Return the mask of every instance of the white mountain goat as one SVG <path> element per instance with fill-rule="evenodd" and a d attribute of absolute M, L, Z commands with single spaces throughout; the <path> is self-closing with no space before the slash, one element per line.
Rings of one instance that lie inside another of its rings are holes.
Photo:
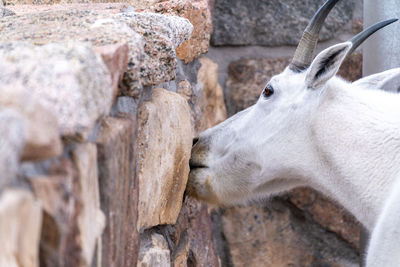
<path fill-rule="evenodd" d="M 400 95 L 379 90 L 385 82 L 400 75 L 400 68 L 387 71 L 363 78 L 353 83 L 349 83 L 335 76 L 344 58 L 374 32 L 396 20 L 389 20 L 372 26 L 349 41 L 332 46 L 319 53 L 313 61 L 313 54 L 317 43 L 319 32 L 328 13 L 339 0 L 328 0 L 314 16 L 303 34 L 291 64 L 280 74 L 273 77 L 267 84 L 256 104 L 239 113 L 222 123 L 204 132 L 195 139 L 190 162 L 191 170 L 187 188 L 189 194 L 208 202 L 224 205 L 231 205 L 270 197 L 299 186 L 310 186 L 337 201 L 353 214 L 372 234 L 367 257 L 367 266 L 400 266 Z"/>

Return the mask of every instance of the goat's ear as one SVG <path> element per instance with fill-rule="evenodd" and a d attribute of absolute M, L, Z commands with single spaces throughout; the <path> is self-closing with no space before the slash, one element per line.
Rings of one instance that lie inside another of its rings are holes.
<path fill-rule="evenodd" d="M 396 81 L 400 80 L 400 68 L 395 68 L 386 71 L 368 76 L 360 79 L 352 83 L 355 86 L 362 87 L 368 89 L 391 89 L 387 87 L 392 85 L 392 81 L 396 80 Z M 393 88 L 396 89 L 398 88 Z"/>
<path fill-rule="evenodd" d="M 322 86 L 330 79 L 335 76 L 340 66 L 347 54 L 352 45 L 350 42 L 346 42 L 339 44 L 335 45 L 328 48 L 319 53 L 313 61 L 307 71 L 306 77 L 305 81 L 308 88 L 316 89 Z"/>

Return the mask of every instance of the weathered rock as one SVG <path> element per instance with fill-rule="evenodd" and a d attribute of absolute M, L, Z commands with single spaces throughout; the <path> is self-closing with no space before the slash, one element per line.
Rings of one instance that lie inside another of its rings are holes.
<path fill-rule="evenodd" d="M 105 218 L 103 213 L 100 209 L 100 203 L 98 177 L 97 152 L 97 147 L 93 144 L 87 143 L 78 145 L 72 152 L 72 158 L 77 170 L 79 182 L 82 205 L 78 219 L 78 225 L 80 233 L 80 239 L 82 246 L 82 257 L 87 267 L 91 264 L 96 245 L 100 240 L 105 224 Z"/>
<path fill-rule="evenodd" d="M 288 196 L 289 200 L 300 209 L 308 213 L 313 220 L 329 231 L 334 232 L 335 233 L 354 247 L 358 252 L 360 248 L 360 225 L 353 216 L 348 213 L 342 208 L 328 200 L 317 192 L 309 188 L 300 188 L 292 191 Z"/>
<path fill-rule="evenodd" d="M 190 37 L 193 27 L 187 19 L 151 13 L 139 13 L 127 11 L 122 13 L 115 13 L 115 10 L 107 14 L 104 10 L 90 11 L 90 5 L 85 5 L 82 9 L 62 10 L 57 9 L 53 11 L 15 16 L 10 19 L 0 19 L 0 29 L 2 33 L 0 41 L 21 40 L 29 41 L 38 44 L 44 44 L 49 42 L 71 40 L 88 41 L 97 46 L 126 42 L 129 46 L 129 64 L 124 76 L 124 85 L 122 93 L 139 98 L 142 86 L 155 85 L 175 78 L 176 58 L 175 49 L 184 41 Z M 78 7 L 74 4 L 73 9 Z"/>
<path fill-rule="evenodd" d="M 102 265 L 108 267 L 131 266 L 135 266 L 138 258 L 139 244 L 139 235 L 136 227 L 137 223 L 138 209 L 138 181 L 135 171 L 135 159 L 134 154 L 135 136 L 134 132 L 136 127 L 133 116 L 119 116 L 118 118 L 108 117 L 104 118 L 101 122 L 98 138 L 96 142 L 98 150 L 99 182 L 101 207 L 106 217 L 106 226 L 102 238 L 102 250 L 103 252 Z"/>
<path fill-rule="evenodd" d="M 184 263 L 180 266 L 220 266 L 218 254 L 213 242 L 212 225 L 207 206 L 191 198 L 186 198 L 182 209 L 176 224 L 175 225 L 166 227 L 163 232 L 164 236 L 169 240 L 168 244 L 174 244 L 174 247 L 172 257 L 173 262 L 177 264 Z"/>
<path fill-rule="evenodd" d="M 99 117 L 108 113 L 111 107 L 112 95 L 111 82 L 109 72 L 99 56 L 95 54 L 89 44 L 77 43 L 73 42 L 62 44 L 55 43 L 42 46 L 35 46 L 24 43 L 0 43 L 0 67 L 3 71 L 0 77 L 0 90 L 12 87 L 21 87 L 31 95 L 35 96 L 39 103 L 58 119 L 59 130 L 62 135 L 78 137 L 80 139 L 85 139 Z"/>
<path fill-rule="evenodd" d="M 323 3 L 319 0 L 307 0 L 301 1 L 291 0 L 283 2 L 278 0 L 249 1 L 245 0 L 230 1 L 226 0 L 215 0 L 214 13 L 213 19 L 214 29 L 211 40 L 212 45 L 218 46 L 225 45 L 263 45 L 267 46 L 290 45 L 297 45 L 303 32 L 314 13 Z M 336 32 L 340 31 L 346 24 L 350 22 L 353 16 L 353 11 L 355 4 L 355 0 L 349 1 L 340 1 L 328 17 L 321 31 L 320 40 L 327 40 L 335 36 Z"/>
<path fill-rule="evenodd" d="M 50 267 L 51 266 L 79 266 L 82 261 L 81 257 L 82 251 L 80 240 L 80 234 L 77 219 L 82 202 L 79 196 L 79 188 L 76 171 L 69 160 L 63 160 L 56 165 L 51 166 L 49 176 L 43 177 L 37 177 L 30 179 L 36 198 L 43 204 L 43 221 L 41 238 L 40 243 L 40 266 Z"/>
<path fill-rule="evenodd" d="M 138 261 L 137 264 L 138 267 L 159 266 L 167 267 L 171 266 L 170 257 L 170 252 L 166 241 L 162 235 L 155 233 L 147 233 L 141 234 L 140 243 L 141 243 Z"/>
<path fill-rule="evenodd" d="M 290 208 L 279 200 L 275 200 L 267 207 L 256 207 L 234 208 L 227 209 L 223 213 L 223 230 L 231 253 L 234 266 L 336 266 L 358 266 L 358 254 L 345 242 L 332 233 L 327 231 L 306 218 L 303 213 L 295 208 Z"/>
<path fill-rule="evenodd" d="M 0 105 L 16 110 L 21 115 L 24 126 L 24 135 L 23 139 L 24 143 L 24 148 L 21 157 L 22 160 L 41 160 L 46 158 L 58 156 L 62 153 L 62 145 L 59 133 L 59 127 L 57 118 L 47 109 L 41 105 L 39 99 L 28 89 L 24 88 L 22 84 L 17 82 L 15 83 L 5 85 L 1 83 L 1 77 L 0 79 Z"/>
<path fill-rule="evenodd" d="M 0 242 L 0 266 L 15 266 L 34 267 L 39 266 L 39 243 L 41 228 L 41 222 L 42 218 L 41 213 L 41 208 L 38 202 L 35 201 L 31 193 L 27 191 L 19 189 L 9 189 L 0 194 L 0 234 L 2 242 Z"/>
<path fill-rule="evenodd" d="M 194 1 L 186 0 L 172 0 L 168 1 L 164 1 L 148 6 L 144 9 L 159 13 L 175 15 L 182 17 L 187 18 L 194 27 L 191 38 L 180 45 L 176 51 L 178 57 L 186 63 L 191 62 L 201 54 L 207 52 L 208 50 L 209 43 L 212 30 L 212 21 L 210 8 L 207 0 L 198 0 Z"/>
<path fill-rule="evenodd" d="M 267 83 L 272 76 L 278 74 L 283 71 L 290 62 L 291 58 L 263 59 L 245 59 L 232 62 L 229 66 L 229 76 L 226 84 L 227 88 L 230 92 L 231 98 L 228 102 L 230 104 L 227 108 L 230 116 L 256 103 L 259 96 Z"/>
<path fill-rule="evenodd" d="M 191 129 L 189 108 L 185 100 L 179 95 L 157 87 L 153 92 L 152 100 L 148 102 L 144 102 L 139 108 L 138 115 L 138 145 L 137 150 L 139 154 L 138 159 L 139 181 L 139 214 L 138 229 L 146 228 L 161 224 L 171 224 L 175 223 L 182 205 L 182 199 L 188 176 L 189 170 L 189 161 L 192 142 L 192 133 Z"/>
<path fill-rule="evenodd" d="M 129 59 L 129 47 L 127 43 L 117 43 L 117 44 L 95 47 L 95 51 L 100 54 L 111 75 L 111 80 L 113 92 L 113 100 L 115 99 L 118 93 L 118 86 L 121 81 L 126 70 L 128 65 Z"/>
<path fill-rule="evenodd" d="M 1 175 L 0 182 L 0 192 L 7 186 L 14 184 L 16 181 L 19 164 L 19 159 L 23 149 L 24 143 L 24 119 L 19 113 L 14 110 L 8 108 L 4 108 L 1 104 L 0 107 L 0 130 L 1 134 L 0 145 L 0 171 Z"/>
<path fill-rule="evenodd" d="M 223 91 L 221 87 L 218 82 L 218 65 L 208 58 L 202 57 L 204 58 L 200 58 L 201 67 L 198 73 L 198 81 L 203 83 L 204 87 L 205 101 L 205 105 L 203 108 L 203 115 L 205 119 L 205 126 L 204 130 L 213 126 L 223 121 L 227 118 L 227 114 L 224 100 L 224 96 Z"/>
<path fill-rule="evenodd" d="M 15 15 L 15 13 L 11 10 L 7 8 L 1 7 L 0 8 L 0 18 L 4 17 L 9 16 Z"/>
<path fill-rule="evenodd" d="M 177 62 L 175 50 L 181 43 L 189 38 L 192 31 L 193 27 L 188 20 L 182 18 L 151 13 L 143 13 L 128 12 L 124 13 L 116 14 L 112 17 L 125 23 L 136 32 L 142 35 L 145 41 L 143 63 L 140 70 L 140 81 L 143 86 L 155 85 L 175 79 Z M 139 88 L 136 82 L 129 78 L 125 77 L 125 81 L 128 85 L 129 90 L 122 93 L 137 97 Z M 128 74 L 130 73 L 128 68 Z"/>
<path fill-rule="evenodd" d="M 42 237 L 41 238 L 40 255 L 41 266 L 90 266 L 94 253 L 95 247 L 98 242 L 104 226 L 104 216 L 100 209 L 97 175 L 96 146 L 92 144 L 83 144 L 76 147 L 72 152 L 73 164 L 70 160 L 64 159 L 51 165 L 47 176 L 29 178 L 36 197 L 40 200 L 43 205 L 44 213 Z M 102 253 L 98 248 L 97 253 Z"/>

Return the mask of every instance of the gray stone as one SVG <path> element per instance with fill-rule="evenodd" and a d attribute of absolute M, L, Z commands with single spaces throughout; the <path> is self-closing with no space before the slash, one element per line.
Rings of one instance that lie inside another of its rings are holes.
<path fill-rule="evenodd" d="M 215 46 L 228 45 L 262 45 L 267 46 L 290 45 L 297 45 L 302 33 L 316 10 L 322 5 L 323 1 L 319 0 L 289 0 L 285 1 L 275 0 L 236 0 L 232 1 L 226 0 L 215 0 L 213 23 L 214 29 L 211 40 L 211 44 Z M 352 18 L 355 0 L 342 1 L 333 9 L 321 31 L 320 40 L 327 40 L 333 37 L 337 31 L 341 30 Z"/>
<path fill-rule="evenodd" d="M 162 235 L 156 233 L 152 233 L 148 232 L 141 235 L 140 242 L 140 246 L 139 257 L 137 265 L 139 267 L 161 266 L 166 267 L 171 266 L 170 257 L 170 252 L 166 241 Z"/>
<path fill-rule="evenodd" d="M 2 7 L 0 7 L 0 18 L 4 17 L 9 16 L 15 15 L 15 11 L 14 13 L 12 10 Z"/>
<path fill-rule="evenodd" d="M 22 116 L 14 110 L 0 106 L 0 130 L 1 134 L 0 145 L 0 191 L 5 187 L 15 183 L 18 166 L 19 158 L 23 148 L 24 142 L 24 125 Z"/>
<path fill-rule="evenodd" d="M 112 93 L 110 74 L 99 56 L 95 54 L 90 44 L 72 42 L 61 44 L 57 43 L 40 46 L 36 46 L 25 43 L 0 43 L 0 67 L 3 71 L 0 77 L 0 89 L 14 86 L 26 88 L 28 93 L 35 96 L 40 104 L 57 118 L 60 133 L 65 136 L 72 136 L 85 139 L 99 117 L 108 113 L 111 107 Z"/>

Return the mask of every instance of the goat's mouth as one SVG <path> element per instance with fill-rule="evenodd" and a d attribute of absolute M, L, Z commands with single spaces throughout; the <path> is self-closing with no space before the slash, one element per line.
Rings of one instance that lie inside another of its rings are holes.
<path fill-rule="evenodd" d="M 194 169 L 204 168 L 208 168 L 209 167 L 204 164 L 197 162 L 192 159 L 189 160 L 189 165 L 191 170 Z"/>

